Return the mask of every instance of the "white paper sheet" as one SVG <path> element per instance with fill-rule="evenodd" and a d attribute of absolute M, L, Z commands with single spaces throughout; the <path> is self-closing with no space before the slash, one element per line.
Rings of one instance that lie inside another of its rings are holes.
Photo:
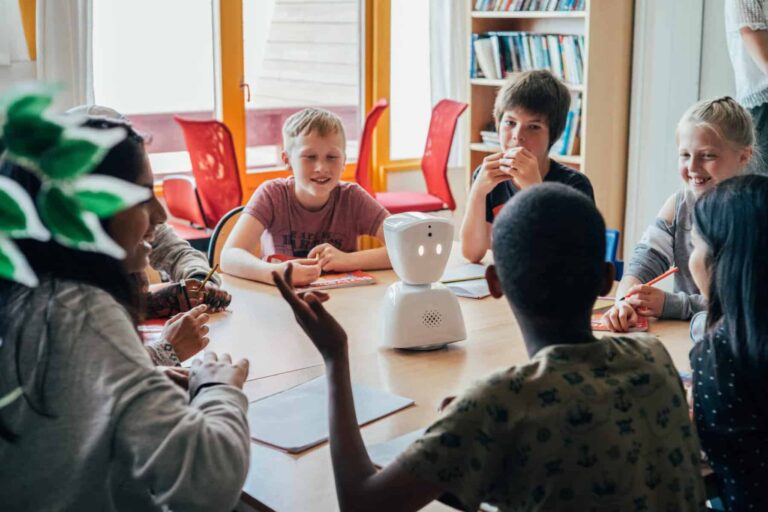
<path fill-rule="evenodd" d="M 250 404 L 248 414 L 251 436 L 255 440 L 295 454 L 328 440 L 328 410 L 327 401 L 328 391 L 325 375 L 298 386 L 254 402 Z M 359 426 L 363 425 L 414 404 L 413 400 L 361 385 L 353 385 L 353 393 Z"/>

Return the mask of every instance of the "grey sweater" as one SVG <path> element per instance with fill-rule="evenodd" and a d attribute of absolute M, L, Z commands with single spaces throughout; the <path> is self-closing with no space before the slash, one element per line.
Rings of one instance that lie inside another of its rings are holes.
<path fill-rule="evenodd" d="M 693 209 L 696 199 L 691 191 L 685 190 L 675 194 L 675 211 L 672 224 L 668 224 L 664 219 L 657 218 L 654 224 L 648 227 L 641 240 L 634 249 L 626 274 L 637 278 L 643 282 L 647 282 L 665 272 L 673 265 L 679 267 L 679 272 L 674 275 L 674 293 L 665 292 L 665 301 L 661 317 L 688 320 L 695 313 L 706 309 L 706 301 L 695 284 L 689 268 L 688 262 L 692 249 L 691 233 L 693 224 Z"/>
<path fill-rule="evenodd" d="M 150 255 L 150 265 L 156 270 L 166 273 L 172 282 L 195 278 L 201 281 L 210 270 L 207 258 L 203 253 L 191 247 L 187 241 L 180 238 L 168 224 L 164 223 L 158 226 L 155 233 L 155 238 L 152 244 L 152 251 Z M 214 284 L 221 285 L 221 278 L 216 274 L 212 274 L 211 280 Z"/>
<path fill-rule="evenodd" d="M 249 466 L 249 435 L 246 417 L 247 399 L 240 390 L 223 384 L 203 388 L 193 400 L 152 365 L 124 309 L 111 296 L 97 288 L 73 282 L 47 280 L 34 290 L 24 289 L 11 297 L 7 334 L 0 348 L 0 396 L 15 388 L 20 372 L 26 395 L 34 402 L 19 399 L 0 411 L 4 424 L 21 437 L 13 443 L 0 439 L 0 507 L 3 511 L 94 510 L 232 510 L 238 499 Z M 49 413 L 48 418 L 35 410 Z"/>

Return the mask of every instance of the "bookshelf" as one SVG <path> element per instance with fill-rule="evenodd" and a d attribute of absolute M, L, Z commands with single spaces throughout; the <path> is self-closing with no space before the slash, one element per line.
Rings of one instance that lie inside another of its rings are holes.
<path fill-rule="evenodd" d="M 577 36 L 583 36 L 582 73 L 583 83 L 566 84 L 570 90 L 581 97 L 581 114 L 578 144 L 572 143 L 575 154 L 552 155 L 553 159 L 586 173 L 594 187 L 597 204 L 610 228 L 623 230 L 626 174 L 632 40 L 633 0 L 586 0 L 584 11 L 472 11 L 476 0 L 467 0 L 467 7 L 470 11 L 470 34 L 484 34 L 490 32 L 520 32 Z M 498 146 L 484 144 L 480 133 L 493 121 L 492 111 L 496 93 L 504 79 L 471 78 L 468 71 L 470 96 L 469 171 L 468 183 L 474 170 L 488 153 L 499 151 Z M 468 53 L 473 51 L 471 42 L 467 41 Z"/>

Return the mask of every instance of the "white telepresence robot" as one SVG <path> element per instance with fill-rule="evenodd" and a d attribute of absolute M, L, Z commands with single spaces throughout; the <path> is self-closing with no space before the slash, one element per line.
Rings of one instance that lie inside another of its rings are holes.
<path fill-rule="evenodd" d="M 454 230 L 452 220 L 414 212 L 391 215 L 384 222 L 384 232 L 388 253 L 394 270 L 401 280 L 389 286 L 383 304 L 383 344 L 394 349 L 429 350 L 442 348 L 446 344 L 466 339 L 466 332 L 462 313 L 456 296 L 439 281 L 445 269 L 451 250 Z"/>

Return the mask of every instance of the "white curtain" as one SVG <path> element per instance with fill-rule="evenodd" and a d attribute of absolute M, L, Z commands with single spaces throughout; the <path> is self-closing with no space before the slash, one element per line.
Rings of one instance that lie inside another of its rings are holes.
<path fill-rule="evenodd" d="M 430 49 L 431 97 L 433 105 L 444 98 L 465 102 L 469 102 L 469 86 L 468 82 L 469 64 L 469 42 L 470 10 L 466 1 L 450 0 L 430 0 Z M 466 165 L 468 149 L 468 116 L 466 111 L 459 120 L 453 143 L 449 166 L 453 167 L 462 165 Z"/>
<path fill-rule="evenodd" d="M 65 90 L 57 97 L 55 106 L 59 111 L 83 104 L 90 104 L 94 102 L 92 63 L 92 0 L 37 0 L 37 78 L 43 81 L 61 83 Z"/>

